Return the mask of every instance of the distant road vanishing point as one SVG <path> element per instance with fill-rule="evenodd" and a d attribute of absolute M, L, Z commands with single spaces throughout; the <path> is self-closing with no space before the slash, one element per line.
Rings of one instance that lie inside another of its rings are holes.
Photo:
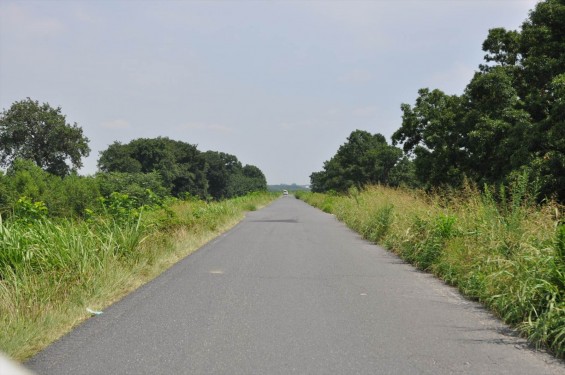
<path fill-rule="evenodd" d="M 333 217 L 289 196 L 280 199 L 264 209 L 251 213 L 236 227 L 178 263 L 159 277 L 110 307 L 101 315 L 95 316 L 30 360 L 25 366 L 39 374 L 389 374 L 565 374 L 563 363 L 543 353 L 536 352 L 478 305 L 460 297 L 454 289 L 404 263 L 397 257 L 363 240 Z"/>

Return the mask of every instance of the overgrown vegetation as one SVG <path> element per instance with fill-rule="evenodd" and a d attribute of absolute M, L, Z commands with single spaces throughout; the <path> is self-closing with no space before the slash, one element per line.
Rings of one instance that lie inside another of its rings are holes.
<path fill-rule="evenodd" d="M 537 206 L 527 188 L 528 179 L 526 175 L 509 189 L 501 188 L 497 191 L 487 187 L 484 193 L 468 186 L 459 192 L 429 194 L 421 191 L 371 185 L 362 191 L 353 188 L 345 195 L 299 192 L 298 197 L 323 210 L 333 214 L 367 239 L 381 244 L 424 271 L 432 272 L 450 284 L 457 286 L 462 293 L 485 304 L 506 322 L 514 326 L 538 346 L 545 346 L 561 357 L 565 357 L 565 236 L 564 207 L 551 201 Z"/>
<path fill-rule="evenodd" d="M 145 174 L 156 173 L 160 178 L 161 184 L 166 191 L 176 197 L 181 197 L 187 194 L 205 199 L 214 199 L 218 200 L 240 196 L 255 191 L 263 191 L 267 189 L 266 178 L 260 169 L 252 165 L 243 166 L 236 156 L 221 152 L 209 151 L 202 153 L 194 145 L 162 137 L 152 139 L 138 138 L 126 144 L 115 142 L 102 152 L 98 164 L 100 171 L 127 174 Z"/>
<path fill-rule="evenodd" d="M 267 190 L 266 178 L 258 167 L 251 165 L 242 165 L 236 156 L 216 151 L 200 152 L 195 145 L 164 137 L 134 139 L 126 145 L 116 141 L 100 154 L 98 162 L 99 172 L 95 178 L 81 178 L 76 172 L 82 165 L 82 157 L 89 155 L 88 139 L 77 124 L 69 125 L 60 108 L 53 108 L 47 103 L 41 104 L 29 98 L 14 103 L 0 114 L 0 166 L 7 168 L 6 178 L 0 180 L 0 214 L 5 214 L 22 195 L 40 195 L 53 186 L 69 186 L 68 192 L 87 189 L 94 195 L 101 193 L 104 198 L 116 191 L 141 199 L 147 189 L 162 197 L 170 195 L 179 198 L 194 196 L 207 200 L 218 200 L 246 195 L 251 192 Z M 83 215 L 84 208 L 76 210 L 68 206 L 74 215 Z M 51 214 L 67 215 L 70 213 L 51 210 Z M 39 176 L 42 184 L 33 184 L 32 180 Z M 88 197 L 84 196 L 83 204 L 90 205 Z M 35 171 L 31 166 L 39 167 Z M 56 177 L 64 181 L 59 183 Z"/>
<path fill-rule="evenodd" d="M 99 212 L 92 212 L 85 221 L 66 218 L 49 218 L 46 204 L 23 197 L 15 206 L 15 214 L 7 220 L 0 219 L 0 327 L 0 350 L 20 360 L 27 358 L 89 316 L 87 308 L 98 310 L 103 308 L 154 276 L 210 239 L 239 221 L 245 211 L 254 210 L 270 202 L 276 196 L 265 193 L 256 193 L 220 202 L 209 203 L 198 199 L 181 200 L 171 199 L 142 204 L 125 194 L 114 193 L 102 201 Z"/>
<path fill-rule="evenodd" d="M 392 186 L 415 186 L 429 191 L 439 188 L 461 188 L 465 180 L 471 181 L 481 187 L 485 184 L 493 186 L 507 185 L 526 171 L 532 185 L 536 185 L 539 201 L 548 198 L 565 202 L 565 58 L 565 0 L 546 0 L 538 3 L 525 20 L 520 30 L 491 29 L 482 47 L 485 52 L 485 64 L 481 65 L 461 95 L 448 95 L 440 90 L 424 88 L 419 91 L 414 105 L 402 104 L 402 125 L 392 136 L 393 146 L 388 145 L 382 136 L 360 131 L 353 131 L 347 141 L 330 160 L 324 163 L 324 169 L 311 175 L 312 190 L 320 192 L 335 191 L 346 192 L 350 187 L 376 183 Z M 396 147 L 401 144 L 404 152 Z"/>
<path fill-rule="evenodd" d="M 462 95 L 447 95 L 440 90 L 420 89 L 414 105 L 402 104 L 402 126 L 392 135 L 392 146 L 379 134 L 355 130 L 320 172 L 310 175 L 313 193 L 300 192 L 296 195 L 326 212 L 334 214 L 369 240 L 382 244 L 422 270 L 431 272 L 459 288 L 464 294 L 485 304 L 507 322 L 516 327 L 536 345 L 544 345 L 561 357 L 565 357 L 565 224 L 563 217 L 565 197 L 565 48 L 565 0 L 546 0 L 538 3 L 518 31 L 492 28 L 483 44 L 486 64 L 481 65 Z"/>
<path fill-rule="evenodd" d="M 393 186 L 406 185 L 416 185 L 411 163 L 403 154 L 402 150 L 388 144 L 384 136 L 377 134 L 373 135 L 366 131 L 356 130 L 349 135 L 346 143 L 339 147 L 338 151 L 330 160 L 325 162 L 323 171 L 312 173 L 310 177 L 312 191 L 317 192 L 334 191 L 343 192 L 352 187 L 359 187 L 369 184 L 385 184 Z"/>
<path fill-rule="evenodd" d="M 89 154 L 88 141 L 77 124 L 69 125 L 60 108 L 52 109 L 48 103 L 41 104 L 28 98 L 14 104 L 0 115 L 0 166 L 8 167 L 5 172 L 0 171 L 0 327 L 0 350 L 18 359 L 24 359 L 41 349 L 89 315 L 86 308 L 101 309 L 151 278 L 239 220 L 244 211 L 254 210 L 274 199 L 274 195 L 266 193 L 266 180 L 261 170 L 253 165 L 242 166 L 235 156 L 211 151 L 203 154 L 191 144 L 166 138 L 136 139 L 125 145 L 116 142 L 100 154 L 99 171 L 95 176 L 79 176 L 75 170 L 82 165 L 81 158 Z"/>

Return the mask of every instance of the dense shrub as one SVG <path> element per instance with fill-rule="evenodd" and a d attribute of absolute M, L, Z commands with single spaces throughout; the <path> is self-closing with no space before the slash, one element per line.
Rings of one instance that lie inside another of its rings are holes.
<path fill-rule="evenodd" d="M 146 173 L 133 173 L 111 172 L 109 173 L 97 173 L 96 178 L 99 185 L 100 193 L 103 197 L 108 198 L 112 193 L 117 192 L 122 194 L 126 194 L 131 198 L 137 201 L 139 205 L 147 204 L 151 204 L 154 197 L 147 192 L 150 191 L 160 199 L 170 195 L 170 189 L 164 188 L 160 174 L 156 172 Z"/>

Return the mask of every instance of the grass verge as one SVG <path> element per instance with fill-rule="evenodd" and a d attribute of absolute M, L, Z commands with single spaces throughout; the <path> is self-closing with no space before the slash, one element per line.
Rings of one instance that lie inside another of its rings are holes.
<path fill-rule="evenodd" d="M 277 196 L 270 194 L 253 194 L 216 203 L 208 203 L 200 201 L 174 202 L 165 208 L 146 212 L 127 220 L 108 217 L 97 217 L 80 223 L 67 220 L 51 221 L 46 219 L 32 224 L 28 222 L 0 222 L 0 327 L 0 350 L 20 361 L 27 359 L 67 332 L 90 316 L 86 309 L 101 310 L 148 281 L 219 234 L 231 228 L 242 219 L 246 211 L 254 210 L 271 202 Z"/>
<path fill-rule="evenodd" d="M 491 193 L 481 193 L 471 188 L 449 195 L 430 195 L 415 191 L 374 186 L 360 192 L 354 189 L 344 196 L 309 193 L 299 193 L 298 198 L 333 215 L 369 240 L 382 245 L 422 270 L 430 272 L 458 288 L 467 297 L 482 302 L 507 323 L 515 327 L 535 345 L 547 348 L 562 359 L 565 355 L 565 226 L 563 222 L 564 207 L 549 201 L 541 205 L 534 204 L 518 189 L 512 194 L 502 191 L 495 200 Z"/>

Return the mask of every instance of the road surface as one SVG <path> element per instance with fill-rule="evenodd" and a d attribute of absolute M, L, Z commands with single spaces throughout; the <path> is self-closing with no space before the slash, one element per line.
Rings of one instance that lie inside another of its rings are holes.
<path fill-rule="evenodd" d="M 404 263 L 395 256 L 363 240 L 332 217 L 290 196 L 279 199 L 264 209 L 250 213 L 242 223 L 174 266 L 159 277 L 91 319 L 29 361 L 26 366 L 40 374 L 401 374 L 565 374 L 565 365 L 543 353 L 536 353 L 478 305 L 461 298 L 454 289 Z"/>

